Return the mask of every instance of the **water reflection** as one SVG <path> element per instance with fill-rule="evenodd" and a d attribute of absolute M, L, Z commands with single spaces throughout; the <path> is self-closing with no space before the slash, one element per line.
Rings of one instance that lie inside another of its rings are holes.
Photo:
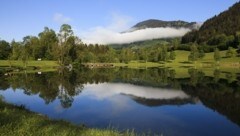
<path fill-rule="evenodd" d="M 89 126 L 98 127 L 106 127 L 111 123 L 123 129 L 132 128 L 140 130 L 145 128 L 154 131 L 165 131 L 163 128 L 178 132 L 178 131 L 188 129 L 196 129 L 197 125 L 203 126 L 210 123 L 222 129 L 222 134 L 229 134 L 224 132 L 228 130 L 213 121 L 221 121 L 231 129 L 232 134 L 239 134 L 240 118 L 240 76 L 233 73 L 224 73 L 219 70 L 211 71 L 203 71 L 195 69 L 161 69 L 157 68 L 147 69 L 129 69 L 125 68 L 111 69 L 88 69 L 82 68 L 70 72 L 64 71 L 38 74 L 22 73 L 17 73 L 6 76 L 0 72 L 0 95 L 4 96 L 7 102 L 18 104 L 24 104 L 31 110 L 45 114 L 53 118 L 65 119 L 75 123 L 84 123 Z M 195 119 L 194 115 L 201 115 L 202 118 L 193 123 L 188 119 Z M 212 113 L 212 110 L 216 111 L 221 114 Z M 183 135 L 187 134 L 187 130 L 181 133 Z M 231 122 L 221 116 L 223 115 L 228 118 Z M 239 125 L 234 127 L 234 123 Z M 197 135 L 193 131 L 191 134 Z"/>
<path fill-rule="evenodd" d="M 85 88 L 86 92 L 84 93 L 86 96 L 90 96 L 91 98 L 99 100 L 108 99 L 118 95 L 123 95 L 127 96 L 135 101 L 140 104 L 147 105 L 145 106 L 150 106 L 173 105 L 180 105 L 190 103 L 195 103 L 197 99 L 194 99 L 190 96 L 180 90 L 169 89 L 165 88 L 156 88 L 143 86 L 139 86 L 131 84 L 115 83 L 105 83 L 101 84 L 89 84 L 85 85 Z"/>
<path fill-rule="evenodd" d="M 98 99 L 102 99 L 114 96 L 115 95 L 121 94 L 126 95 L 143 98 L 144 99 L 185 99 L 190 97 L 182 91 L 178 90 L 169 89 L 159 88 L 146 87 L 142 86 L 138 86 L 130 84 L 114 83 L 109 83 L 107 84 L 103 84 L 97 85 L 93 84 L 84 86 L 89 89 L 88 90 L 87 94 L 95 97 Z"/>

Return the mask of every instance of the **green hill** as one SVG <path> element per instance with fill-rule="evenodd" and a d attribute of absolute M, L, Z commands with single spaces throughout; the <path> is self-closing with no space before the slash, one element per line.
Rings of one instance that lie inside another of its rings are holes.
<path fill-rule="evenodd" d="M 209 45 L 221 45 L 219 44 L 238 45 L 239 43 L 239 38 L 237 42 L 236 39 L 240 37 L 240 34 L 236 32 L 240 32 L 240 2 L 238 2 L 235 4 L 227 10 L 221 13 L 220 14 L 209 19 L 201 26 L 199 30 L 195 30 L 186 34 L 182 39 L 182 43 L 188 43 L 193 42 L 202 43 L 206 43 Z"/>

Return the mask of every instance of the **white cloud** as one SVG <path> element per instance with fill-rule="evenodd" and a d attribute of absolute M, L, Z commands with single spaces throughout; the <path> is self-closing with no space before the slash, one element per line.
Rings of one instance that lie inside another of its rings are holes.
<path fill-rule="evenodd" d="M 133 20 L 131 17 L 119 15 L 117 14 L 112 14 L 112 19 L 111 23 L 107 26 L 100 26 L 94 27 L 86 31 L 82 32 L 81 32 L 80 36 L 83 42 L 86 43 L 91 43 L 108 44 L 115 43 L 120 44 L 125 43 L 129 43 L 137 41 L 148 40 L 160 38 L 180 37 L 187 33 L 191 29 L 182 28 L 178 29 L 174 28 L 149 28 L 135 31 L 126 33 L 120 33 L 130 28 L 132 24 L 131 24 Z"/>
<path fill-rule="evenodd" d="M 116 32 L 103 28 L 99 27 L 88 33 L 87 34 L 83 40 L 83 42 L 88 43 L 93 43 L 108 44 L 115 43 L 120 44 L 125 43 L 129 43 L 137 41 L 149 40 L 153 39 L 162 38 L 179 37 L 184 35 L 185 34 L 190 31 L 190 29 L 180 28 L 182 29 L 168 28 L 149 28 L 135 31 L 127 33 L 120 33 Z"/>
<path fill-rule="evenodd" d="M 54 21 L 60 24 L 69 23 L 71 20 L 72 22 L 72 19 L 63 15 L 64 14 L 57 13 L 55 15 L 54 13 L 53 19 Z"/>

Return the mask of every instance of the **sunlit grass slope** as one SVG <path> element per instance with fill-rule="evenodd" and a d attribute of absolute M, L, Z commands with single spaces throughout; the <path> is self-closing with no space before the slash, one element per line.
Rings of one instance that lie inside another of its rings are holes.
<path fill-rule="evenodd" d="M 206 68 L 213 68 L 217 67 L 222 68 L 235 68 L 233 69 L 239 68 L 240 62 L 240 57 L 235 56 L 231 58 L 227 58 L 225 57 L 226 51 L 220 51 L 221 57 L 222 57 L 218 65 L 216 67 L 216 62 L 214 59 L 214 54 L 213 52 L 209 53 L 205 53 L 205 56 L 201 59 L 196 60 L 198 61 L 192 62 L 187 59 L 190 53 L 189 51 L 185 51 L 177 50 L 176 52 L 175 50 L 176 58 L 176 59 L 172 61 L 164 62 L 149 62 L 143 63 L 145 62 L 132 61 L 128 63 L 114 63 L 115 66 L 124 66 L 132 68 L 146 67 L 144 68 L 151 67 L 163 67 L 161 66 L 168 67 L 187 67 Z"/>
<path fill-rule="evenodd" d="M 58 66 L 57 62 L 55 61 L 28 61 L 27 64 L 28 67 L 36 67 L 45 68 L 54 67 Z M 25 66 L 23 62 L 22 61 L 12 60 L 0 60 L 0 67 L 11 67 L 9 66 L 16 67 L 23 67 Z"/>

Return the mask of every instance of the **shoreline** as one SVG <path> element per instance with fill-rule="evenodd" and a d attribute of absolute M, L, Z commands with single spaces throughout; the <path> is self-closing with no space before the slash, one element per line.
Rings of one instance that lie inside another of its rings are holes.
<path fill-rule="evenodd" d="M 1 127 L 0 132 L 1 135 L 9 136 L 16 135 L 60 135 L 58 136 L 64 135 L 68 135 L 73 136 L 77 135 L 92 136 L 100 135 L 101 136 L 134 136 L 136 135 L 134 131 L 127 130 L 123 132 L 120 132 L 117 130 L 109 128 L 103 129 L 92 128 L 88 128 L 83 125 L 74 125 L 71 123 L 66 121 L 49 119 L 47 116 L 33 112 L 32 112 L 27 109 L 22 105 L 18 106 L 10 104 L 7 103 L 0 99 L 0 116 L 1 114 L 0 123 Z"/>

